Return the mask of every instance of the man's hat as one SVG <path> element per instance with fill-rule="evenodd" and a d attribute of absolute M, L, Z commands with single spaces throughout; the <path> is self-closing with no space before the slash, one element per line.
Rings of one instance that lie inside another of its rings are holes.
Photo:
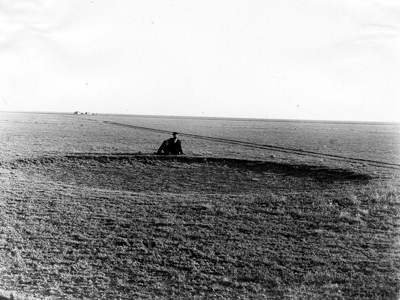
<path fill-rule="evenodd" d="M 178 135 L 178 132 L 173 132 L 172 135 Z"/>

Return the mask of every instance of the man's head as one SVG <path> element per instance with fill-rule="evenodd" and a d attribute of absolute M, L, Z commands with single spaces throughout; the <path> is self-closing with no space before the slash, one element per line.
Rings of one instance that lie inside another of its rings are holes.
<path fill-rule="evenodd" d="M 174 139 L 178 138 L 178 132 L 173 132 L 172 134 L 173 138 L 176 138 Z"/>

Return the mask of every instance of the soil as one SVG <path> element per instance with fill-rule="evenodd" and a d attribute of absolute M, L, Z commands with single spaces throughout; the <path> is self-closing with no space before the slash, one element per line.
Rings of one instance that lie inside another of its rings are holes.
<path fill-rule="evenodd" d="M 51 156 L 28 159 L 19 159 L 1 164 L 2 196 L 1 209 L 2 231 L 0 237 L 1 259 L 8 267 L 0 272 L 0 286 L 39 298 L 66 299 L 395 299 L 400 289 L 398 274 L 400 264 L 398 250 L 395 246 L 398 240 L 398 188 L 384 186 L 372 176 L 347 169 L 210 157 L 178 157 L 143 155 L 125 153 L 117 155 L 85 154 Z"/>

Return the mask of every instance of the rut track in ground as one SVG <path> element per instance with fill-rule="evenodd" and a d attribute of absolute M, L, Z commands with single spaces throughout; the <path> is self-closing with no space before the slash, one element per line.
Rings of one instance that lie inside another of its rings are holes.
<path fill-rule="evenodd" d="M 262 144 L 230 139 L 215 137 L 180 132 L 181 134 L 192 138 L 223 143 L 238 145 L 259 149 L 272 150 L 280 152 L 304 156 L 320 158 L 327 158 L 342 161 L 357 163 L 367 163 L 374 166 L 378 167 L 391 169 L 400 170 L 400 164 L 374 160 L 360 158 L 350 157 L 339 155 L 305 150 L 301 149 L 297 149 L 272 145 Z M 170 133 L 170 131 L 159 129 L 127 124 L 118 122 L 108 121 L 102 121 L 91 119 L 87 119 L 95 122 L 101 122 L 112 125 L 135 129 L 148 131 L 160 133 Z"/>

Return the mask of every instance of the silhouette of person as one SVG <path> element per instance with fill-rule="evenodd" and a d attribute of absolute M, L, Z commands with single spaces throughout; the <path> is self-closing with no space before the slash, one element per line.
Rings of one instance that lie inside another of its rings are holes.
<path fill-rule="evenodd" d="M 157 152 L 157 154 L 171 155 L 175 155 L 184 154 L 182 149 L 181 142 L 178 138 L 178 133 L 173 131 L 172 135 L 173 137 L 163 141 Z"/>

